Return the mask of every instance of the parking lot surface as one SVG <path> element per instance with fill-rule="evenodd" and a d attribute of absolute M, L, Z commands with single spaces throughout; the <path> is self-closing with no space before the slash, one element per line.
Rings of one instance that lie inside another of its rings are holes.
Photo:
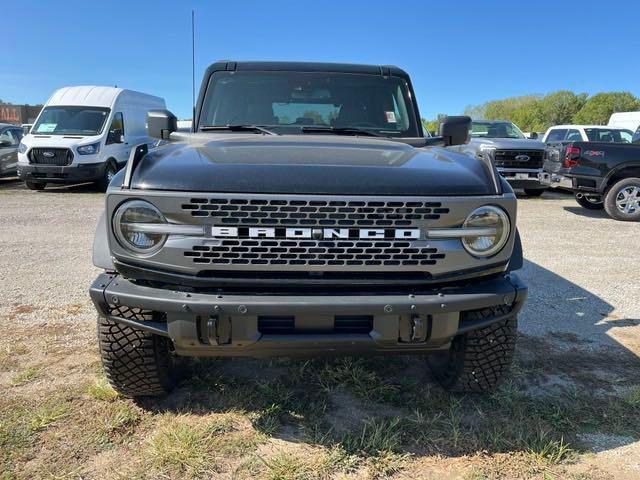
<path fill-rule="evenodd" d="M 629 386 L 640 385 L 640 253 L 638 247 L 640 224 L 613 221 L 604 212 L 582 210 L 569 194 L 547 193 L 541 198 L 523 198 L 519 203 L 518 225 L 524 246 L 525 267 L 520 273 L 529 287 L 529 299 L 520 317 L 521 344 L 518 356 L 523 365 L 537 365 L 537 377 L 531 381 L 530 395 L 565 395 L 567 386 L 625 394 Z M 88 186 L 52 188 L 39 193 L 26 190 L 18 181 L 0 180 L 0 326 L 6 341 L 0 352 L 0 386 L 10 389 L 14 404 L 33 394 L 49 395 L 54 390 L 88 382 L 100 372 L 95 345 L 95 314 L 86 290 L 98 271 L 91 263 L 91 248 L 95 226 L 105 198 Z M 573 437 L 582 439 L 582 448 L 591 453 L 568 467 L 558 465 L 572 475 L 603 473 L 601 478 L 640 478 L 638 436 L 604 433 L 596 427 L 593 431 L 581 430 Z M 471 452 L 465 452 L 450 464 L 427 460 L 431 456 L 417 454 L 403 466 L 388 474 L 418 478 L 426 461 L 435 472 L 465 475 L 477 467 L 459 460 Z M 40 462 L 50 465 L 50 472 L 61 473 L 65 453 L 33 450 L 28 464 L 18 456 L 5 461 L 17 476 L 42 473 Z M 116 457 L 127 450 L 114 439 L 114 449 L 83 454 L 81 463 L 87 476 L 98 478 L 101 469 L 117 468 Z M 235 375 L 243 375 L 257 360 L 229 360 Z M 192 397 L 189 385 L 169 401 L 173 407 Z M 573 361 L 591 376 L 585 381 L 572 377 Z M 29 365 L 38 372 L 31 381 L 15 381 Z M 335 411 L 344 413 L 348 407 L 340 404 L 342 394 L 332 394 Z M 259 362 L 265 372 L 282 368 Z M 480 462 L 480 471 L 490 474 L 492 467 Z M 49 428 L 39 438 L 40 445 L 46 445 Z M 287 439 L 283 434 L 269 449 Z"/>

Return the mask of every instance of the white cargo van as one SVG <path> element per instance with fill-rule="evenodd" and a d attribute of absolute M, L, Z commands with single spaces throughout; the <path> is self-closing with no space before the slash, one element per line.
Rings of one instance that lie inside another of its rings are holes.
<path fill-rule="evenodd" d="M 21 141 L 18 152 L 18 173 L 29 189 L 42 190 L 49 183 L 69 183 L 94 182 L 104 191 L 115 173 L 126 164 L 132 147 L 141 143 L 153 144 L 155 140 L 148 137 L 146 129 L 146 115 L 150 109 L 166 109 L 164 99 L 138 92 L 119 88 L 99 86 L 76 86 L 61 88 L 54 93 L 45 105 L 30 131 Z"/>
<path fill-rule="evenodd" d="M 608 126 L 613 127 L 623 128 L 635 132 L 640 126 L 640 111 L 638 112 L 623 112 L 613 113 L 609 119 Z"/>

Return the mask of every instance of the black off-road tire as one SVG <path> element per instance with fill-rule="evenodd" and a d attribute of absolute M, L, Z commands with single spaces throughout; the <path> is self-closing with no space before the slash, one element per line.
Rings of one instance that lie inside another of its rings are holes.
<path fill-rule="evenodd" d="M 175 357 L 171 349 L 171 341 L 166 338 L 120 324 L 103 317 L 98 316 L 98 334 L 99 346 L 103 367 L 107 378 L 115 390 L 128 397 L 157 396 L 166 394 L 172 390 L 177 383 L 179 375 Z"/>
<path fill-rule="evenodd" d="M 445 389 L 455 392 L 490 392 L 501 383 L 510 368 L 517 338 L 517 315 L 503 321 L 492 324 L 488 326 L 456 337 L 447 352 L 433 354 L 428 357 L 428 362 L 436 378 Z M 466 312 L 461 315 L 461 320 L 481 320 L 490 317 L 504 315 L 510 311 L 508 306 L 496 306 L 478 311 Z"/>
<path fill-rule="evenodd" d="M 626 213 L 620 210 L 617 205 L 617 200 L 622 191 L 627 188 L 636 189 L 636 199 L 640 188 L 640 178 L 631 177 L 629 178 L 624 178 L 613 185 L 606 193 L 604 197 L 604 207 L 608 215 L 612 218 L 622 221 L 640 221 L 640 207 L 637 203 L 634 212 Z"/>
<path fill-rule="evenodd" d="M 41 182 L 25 181 L 25 184 L 28 189 L 40 191 L 45 189 L 47 183 Z"/>
<path fill-rule="evenodd" d="M 545 189 L 529 189 L 525 188 L 524 191 L 525 194 L 530 197 L 540 197 L 547 190 Z"/>
<path fill-rule="evenodd" d="M 586 209 L 593 210 L 600 210 L 604 209 L 604 201 L 601 199 L 598 203 L 591 200 L 588 200 L 585 196 L 579 197 L 577 195 L 574 195 L 575 199 L 579 205 Z"/>

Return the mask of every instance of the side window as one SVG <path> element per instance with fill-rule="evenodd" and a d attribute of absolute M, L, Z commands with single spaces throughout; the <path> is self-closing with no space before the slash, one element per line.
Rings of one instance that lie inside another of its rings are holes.
<path fill-rule="evenodd" d="M 20 141 L 18 137 L 14 133 L 10 128 L 0 134 L 0 143 L 3 143 L 0 146 L 7 146 L 5 147 L 14 146 L 18 146 Z"/>
<path fill-rule="evenodd" d="M 568 132 L 566 138 L 567 141 L 581 141 L 582 139 L 580 132 L 577 130 L 575 130 L 571 129 L 573 130 L 568 130 Z"/>
<path fill-rule="evenodd" d="M 554 142 L 558 142 L 563 141 L 568 130 L 564 129 L 554 129 L 556 130 L 551 130 L 546 140 L 547 143 Z"/>
<path fill-rule="evenodd" d="M 13 133 L 19 143 L 22 139 L 24 135 L 24 131 L 21 129 L 15 129 L 14 128 Z"/>
<path fill-rule="evenodd" d="M 106 144 L 121 143 L 120 138 L 125 133 L 124 128 L 123 114 L 120 112 L 114 113 L 114 116 L 111 125 L 110 125 L 107 137 Z"/>

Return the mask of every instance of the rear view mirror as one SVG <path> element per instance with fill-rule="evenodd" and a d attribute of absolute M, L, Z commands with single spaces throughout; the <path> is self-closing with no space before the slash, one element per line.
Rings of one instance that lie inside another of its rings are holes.
<path fill-rule="evenodd" d="M 539 137 L 538 133 L 536 132 L 532 132 L 529 134 L 529 138 L 533 140 L 537 140 Z"/>
<path fill-rule="evenodd" d="M 467 116 L 446 116 L 441 122 L 439 126 L 439 136 L 443 138 L 445 146 L 460 145 L 468 143 L 469 137 L 469 133 L 471 126 L 471 118 Z"/>
<path fill-rule="evenodd" d="M 171 133 L 177 130 L 177 117 L 168 110 L 149 110 L 147 114 L 147 132 L 150 137 L 166 140 L 169 139 Z"/>

